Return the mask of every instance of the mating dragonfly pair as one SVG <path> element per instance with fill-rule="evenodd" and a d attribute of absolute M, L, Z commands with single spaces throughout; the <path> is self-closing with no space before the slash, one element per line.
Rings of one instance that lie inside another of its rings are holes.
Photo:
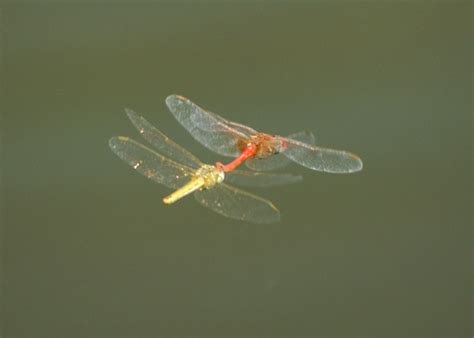
<path fill-rule="evenodd" d="M 166 204 L 170 204 L 192 193 L 201 204 L 226 217 L 256 223 L 270 223 L 279 221 L 280 213 L 273 203 L 265 199 L 222 182 L 224 181 L 242 185 L 264 187 L 299 182 L 303 177 L 289 174 L 269 173 L 263 171 L 281 168 L 292 161 L 310 169 L 332 173 L 350 173 L 360 171 L 363 165 L 361 159 L 350 152 L 319 147 L 314 144 L 314 136 L 308 132 L 302 132 L 283 137 L 258 132 L 251 128 L 225 119 L 198 106 L 185 97 L 175 95 L 167 96 L 166 103 L 170 111 L 181 124 L 196 140 L 211 150 L 221 155 L 235 158 L 229 164 L 223 164 L 218 162 L 214 165 L 204 164 L 198 158 L 176 143 L 132 110 L 126 109 L 126 113 L 139 132 L 156 150 L 150 148 L 127 137 L 114 137 L 109 140 L 109 145 L 116 155 L 145 176 L 176 191 L 162 200 Z M 244 162 L 251 171 L 237 170 L 238 166 Z"/>

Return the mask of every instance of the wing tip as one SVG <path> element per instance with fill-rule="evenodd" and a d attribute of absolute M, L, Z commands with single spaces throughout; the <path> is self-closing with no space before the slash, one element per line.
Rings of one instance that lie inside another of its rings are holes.
<path fill-rule="evenodd" d="M 174 106 L 176 103 L 176 101 L 183 101 L 187 100 L 185 97 L 177 94 L 170 94 L 172 95 L 168 95 L 165 100 L 167 106 L 170 107 Z"/>
<path fill-rule="evenodd" d="M 280 211 L 273 203 L 273 202 L 266 200 L 267 204 L 270 208 L 272 212 L 271 215 L 271 217 L 266 217 L 259 221 L 258 223 L 265 223 L 267 224 L 280 222 L 281 220 L 281 215 Z"/>
<path fill-rule="evenodd" d="M 114 148 L 117 137 L 112 137 L 108 140 L 108 144 L 110 148 Z"/>
<path fill-rule="evenodd" d="M 357 172 L 362 170 L 363 168 L 363 162 L 360 157 L 352 153 L 349 153 L 351 159 L 354 160 L 355 166 L 354 164 L 354 168 L 352 172 Z"/>
<path fill-rule="evenodd" d="M 363 162 L 360 157 L 352 153 L 347 151 L 343 151 L 346 155 L 345 154 L 345 158 L 350 160 L 351 161 L 346 161 L 347 165 L 346 166 L 347 169 L 342 171 L 336 170 L 332 171 L 332 170 L 327 171 L 330 173 L 337 173 L 335 174 L 342 173 L 340 174 L 349 173 L 355 173 L 363 170 Z"/>
<path fill-rule="evenodd" d="M 129 119 L 133 121 L 135 119 L 141 116 L 138 113 L 131 109 L 126 107 L 125 109 L 124 107 L 125 112 Z"/>
<path fill-rule="evenodd" d="M 354 160 L 352 164 L 349 166 L 348 166 L 347 170 L 343 171 L 329 171 L 329 173 L 333 173 L 340 174 L 338 173 L 345 174 L 350 174 L 359 172 L 363 170 L 363 163 L 361 159 L 356 156 L 354 157 L 356 158 L 351 158 Z"/>
<path fill-rule="evenodd" d="M 271 203 L 272 208 L 275 212 L 273 216 L 271 218 L 267 218 L 260 221 L 259 223 L 264 224 L 270 224 L 277 223 L 281 221 L 281 214 L 279 210 Z"/>
<path fill-rule="evenodd" d="M 112 136 L 108 141 L 109 146 L 113 149 L 117 147 L 119 143 L 126 142 L 130 139 L 129 138 L 124 136 Z"/>
<path fill-rule="evenodd" d="M 273 215 L 259 218 L 257 217 L 248 217 L 247 219 L 246 215 L 242 215 L 242 217 L 238 218 L 236 218 L 240 221 L 256 224 L 272 224 L 277 223 L 281 221 L 281 214 L 279 210 L 272 204 L 271 206 L 273 207 L 272 210 L 274 211 Z"/>

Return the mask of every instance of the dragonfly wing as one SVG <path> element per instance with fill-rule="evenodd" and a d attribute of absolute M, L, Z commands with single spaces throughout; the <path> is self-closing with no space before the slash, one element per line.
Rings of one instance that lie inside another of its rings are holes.
<path fill-rule="evenodd" d="M 281 154 L 275 154 L 265 158 L 254 157 L 249 159 L 245 162 L 248 168 L 252 170 L 259 171 L 267 171 L 279 169 L 284 167 L 290 164 L 291 162 L 287 157 Z"/>
<path fill-rule="evenodd" d="M 109 146 L 115 154 L 130 165 L 138 172 L 154 181 L 173 189 L 177 189 L 187 183 L 194 170 L 182 164 L 180 164 L 157 153 L 151 149 L 127 137 L 122 137 L 112 137 L 109 141 Z"/>
<path fill-rule="evenodd" d="M 314 145 L 316 142 L 314 134 L 310 131 L 306 130 L 298 132 L 289 135 L 285 137 L 287 138 L 301 142 Z"/>
<path fill-rule="evenodd" d="M 228 182 L 243 186 L 260 187 L 265 187 L 281 185 L 291 184 L 302 181 L 303 177 L 299 175 L 285 174 L 279 174 L 259 172 L 239 170 L 235 170 L 228 172 L 225 176 L 225 180 Z"/>
<path fill-rule="evenodd" d="M 283 152 L 284 155 L 299 164 L 311 169 L 324 172 L 335 173 L 350 173 L 362 170 L 363 164 L 361 159 L 356 155 L 346 151 L 319 147 L 290 139 L 283 139 L 287 147 Z"/>
<path fill-rule="evenodd" d="M 238 142 L 247 138 L 245 134 L 226 124 L 224 119 L 212 113 L 206 111 L 195 104 L 188 99 L 177 95 L 171 95 L 166 98 L 166 103 L 170 111 L 185 129 L 199 142 L 211 150 L 224 156 L 235 157 L 239 155 Z"/>
<path fill-rule="evenodd" d="M 258 133 L 257 131 L 249 127 L 235 122 L 229 121 L 213 113 L 213 115 L 217 117 L 224 123 L 236 130 L 249 137 Z"/>
<path fill-rule="evenodd" d="M 194 168 L 200 167 L 203 163 L 196 157 L 188 151 L 174 142 L 159 130 L 152 125 L 144 118 L 135 112 L 129 109 L 125 109 L 128 117 L 143 137 L 161 153 L 178 162 Z"/>
<path fill-rule="evenodd" d="M 268 171 L 277 169 L 282 168 L 290 164 L 291 160 L 290 160 L 285 156 L 281 154 L 275 154 L 263 159 L 259 158 L 252 158 L 246 161 L 246 164 L 250 169 L 258 171 Z M 289 134 L 286 138 L 303 142 L 310 144 L 315 144 L 315 138 L 312 132 L 308 131 L 301 131 L 290 135 Z"/>
<path fill-rule="evenodd" d="M 210 189 L 198 191 L 194 194 L 196 199 L 203 205 L 220 214 L 226 217 L 239 220 L 246 221 L 253 223 L 272 223 L 280 221 L 280 212 L 270 201 L 231 186 L 222 183 Z"/>

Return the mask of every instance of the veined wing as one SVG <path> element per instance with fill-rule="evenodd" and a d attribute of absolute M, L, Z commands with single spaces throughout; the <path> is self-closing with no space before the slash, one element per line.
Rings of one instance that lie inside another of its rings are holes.
<path fill-rule="evenodd" d="M 178 162 L 193 168 L 199 168 L 203 163 L 198 158 L 182 147 L 177 144 L 159 130 L 152 125 L 144 118 L 135 112 L 129 109 L 125 109 L 128 117 L 143 137 L 152 145 L 162 153 L 175 160 Z"/>
<path fill-rule="evenodd" d="M 252 157 L 245 161 L 247 167 L 252 170 L 259 171 L 269 171 L 279 169 L 284 167 L 290 164 L 292 162 L 287 157 L 280 153 L 279 154 L 275 154 L 268 156 L 270 157 L 262 158 Z"/>
<path fill-rule="evenodd" d="M 235 129 L 224 123 L 223 119 L 212 113 L 206 111 L 195 104 L 188 99 L 184 97 L 176 95 L 171 95 L 166 98 L 166 103 L 170 111 L 185 129 L 199 142 L 211 150 L 224 156 L 237 157 L 239 154 L 238 144 L 239 140 L 248 138 L 244 133 Z"/>
<path fill-rule="evenodd" d="M 195 192 L 195 197 L 201 204 L 222 215 L 229 218 L 256 223 L 272 223 L 280 221 L 280 212 L 270 201 L 223 183 L 207 190 L 203 190 Z"/>
<path fill-rule="evenodd" d="M 137 171 L 143 175 L 151 179 L 172 189 L 176 189 L 187 183 L 193 172 L 193 169 L 165 157 L 157 153 L 151 149 L 127 137 L 112 137 L 109 141 L 109 145 L 113 152 Z"/>
<path fill-rule="evenodd" d="M 225 180 L 231 183 L 242 186 L 255 187 L 265 187 L 283 185 L 296 183 L 301 181 L 303 177 L 299 175 L 286 174 L 270 173 L 259 172 L 239 170 L 233 170 L 225 174 Z"/>
<path fill-rule="evenodd" d="M 250 127 L 231 121 L 227 120 L 220 116 L 214 113 L 210 112 L 207 112 L 211 114 L 215 117 L 215 118 L 220 120 L 221 122 L 243 134 L 244 134 L 248 137 L 249 137 L 258 133 L 257 131 Z"/>
<path fill-rule="evenodd" d="M 282 141 L 286 143 L 287 148 L 281 153 L 289 158 L 299 164 L 314 170 L 332 173 L 350 173 L 360 171 L 363 167 L 362 160 L 356 155 L 346 151 L 319 147 L 294 140 L 282 138 Z"/>
<path fill-rule="evenodd" d="M 286 137 L 287 138 L 301 142 L 313 145 L 316 142 L 314 134 L 310 131 L 308 130 L 305 130 L 291 134 Z"/>
<path fill-rule="evenodd" d="M 291 160 L 282 154 L 280 153 L 262 159 L 258 158 L 251 158 L 246 161 L 246 164 L 250 169 L 258 171 L 266 171 L 278 169 L 286 166 L 290 164 Z M 309 144 L 315 144 L 315 138 L 312 132 L 304 130 L 287 136 L 285 139 L 290 139 L 295 140 Z"/>

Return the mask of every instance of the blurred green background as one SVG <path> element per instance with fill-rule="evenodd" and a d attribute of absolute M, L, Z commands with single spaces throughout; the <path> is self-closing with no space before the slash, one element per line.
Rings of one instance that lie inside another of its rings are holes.
<path fill-rule="evenodd" d="M 472 129 L 471 1 L 249 2 L 182 1 L 152 3 L 39 5 L 5 2 L 1 10 L 2 44 L 2 247 L 1 288 L 2 336 L 138 336 L 150 335 L 357 336 L 471 336 L 471 256 Z M 169 190 L 140 176 L 111 152 L 106 141 L 115 134 L 140 138 L 122 108 L 131 107 L 205 161 L 223 160 L 194 141 L 165 108 L 165 96 L 178 93 L 225 117 L 266 132 L 284 135 L 307 128 L 315 133 L 318 144 L 354 151 L 364 160 L 364 171 L 351 175 L 332 175 L 315 172 L 293 165 L 285 171 L 304 175 L 303 184 L 250 191 L 271 199 L 282 211 L 282 223 L 256 226 L 226 219 L 200 206 L 192 197 L 166 208 L 160 200 Z"/>

